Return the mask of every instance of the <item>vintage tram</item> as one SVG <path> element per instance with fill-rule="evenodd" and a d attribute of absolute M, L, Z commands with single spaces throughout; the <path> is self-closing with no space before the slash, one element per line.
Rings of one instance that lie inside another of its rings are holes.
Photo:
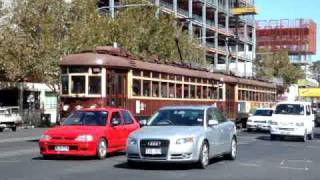
<path fill-rule="evenodd" d="M 172 105 L 214 105 L 218 107 L 231 119 L 236 119 L 237 112 L 248 112 L 250 108 L 259 107 L 270 107 L 276 102 L 276 86 L 272 83 L 243 78 L 191 68 L 183 67 L 176 65 L 159 63 L 141 60 L 134 58 L 121 50 L 121 49 L 109 47 L 98 47 L 95 51 L 69 55 L 65 56 L 60 62 L 61 70 L 61 93 L 62 117 L 76 108 L 99 106 L 116 106 L 129 109 L 138 119 L 150 116 L 158 109 L 163 106 Z"/>

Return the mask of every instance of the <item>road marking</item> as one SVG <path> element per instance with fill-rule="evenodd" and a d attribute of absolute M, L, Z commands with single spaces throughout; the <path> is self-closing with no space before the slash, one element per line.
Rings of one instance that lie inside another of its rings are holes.
<path fill-rule="evenodd" d="M 242 166 L 253 167 L 259 167 L 260 165 L 253 163 L 240 163 L 238 164 Z"/>
<path fill-rule="evenodd" d="M 306 167 L 304 168 L 291 167 L 285 166 L 279 166 L 279 168 L 284 169 L 294 170 L 307 171 L 310 169 Z"/>
<path fill-rule="evenodd" d="M 312 163 L 312 161 L 310 160 L 286 160 L 289 162 L 299 162 L 308 163 Z"/>

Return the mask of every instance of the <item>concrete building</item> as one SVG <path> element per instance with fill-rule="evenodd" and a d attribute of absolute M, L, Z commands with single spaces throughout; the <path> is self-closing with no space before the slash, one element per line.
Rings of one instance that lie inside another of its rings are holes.
<path fill-rule="evenodd" d="M 205 52 L 205 56 L 207 60 L 211 65 L 209 68 L 213 71 L 227 71 L 239 76 L 252 76 L 252 62 L 255 57 L 255 52 L 256 48 L 255 44 L 255 20 L 253 15 L 241 16 L 239 19 L 238 27 L 239 43 L 236 43 L 236 17 L 231 10 L 235 7 L 254 7 L 254 0 L 238 0 L 239 6 L 236 6 L 236 0 L 150 0 L 150 2 L 160 7 L 159 14 L 164 13 L 173 14 L 182 25 L 184 30 L 188 31 L 189 35 L 194 38 L 200 40 L 199 47 L 203 48 Z M 114 6 L 121 5 L 119 0 L 101 0 L 100 6 L 105 6 L 110 7 L 109 12 L 114 18 L 114 13 L 116 9 Z"/>

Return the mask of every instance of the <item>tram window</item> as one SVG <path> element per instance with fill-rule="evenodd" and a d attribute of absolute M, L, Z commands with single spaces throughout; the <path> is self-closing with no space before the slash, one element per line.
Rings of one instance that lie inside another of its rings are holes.
<path fill-rule="evenodd" d="M 153 81 L 152 84 L 152 97 L 159 97 L 159 82 L 157 82 Z"/>
<path fill-rule="evenodd" d="M 190 98 L 193 99 L 196 97 L 196 87 L 193 85 L 191 85 L 190 88 Z"/>
<path fill-rule="evenodd" d="M 201 93 L 202 86 L 197 86 L 197 90 L 196 97 L 198 99 L 202 99 L 202 91 Z"/>
<path fill-rule="evenodd" d="M 156 72 L 153 72 L 152 74 L 152 78 L 161 78 L 159 77 L 160 75 L 160 74 Z"/>
<path fill-rule="evenodd" d="M 88 67 L 69 67 L 69 73 L 88 73 Z"/>
<path fill-rule="evenodd" d="M 223 99 L 223 90 L 224 89 L 220 88 L 219 88 L 218 92 L 219 90 L 219 95 L 218 99 Z"/>
<path fill-rule="evenodd" d="M 166 74 L 161 74 L 161 79 L 168 79 L 168 75 Z"/>
<path fill-rule="evenodd" d="M 190 80 L 190 82 L 195 82 L 197 80 L 195 78 L 191 77 Z"/>
<path fill-rule="evenodd" d="M 68 76 L 62 76 L 61 78 L 62 90 L 62 94 L 69 94 L 69 81 Z"/>
<path fill-rule="evenodd" d="M 99 76 L 90 76 L 89 79 L 89 94 L 101 94 L 101 77 Z"/>
<path fill-rule="evenodd" d="M 208 98 L 208 87 L 206 86 L 204 86 L 202 87 L 203 91 L 203 98 L 206 99 Z"/>
<path fill-rule="evenodd" d="M 182 81 L 182 76 L 177 75 L 176 77 L 177 81 Z"/>
<path fill-rule="evenodd" d="M 214 87 L 209 87 L 208 91 L 208 95 L 210 99 L 215 99 L 214 94 Z"/>
<path fill-rule="evenodd" d="M 74 94 L 84 94 L 85 92 L 85 85 L 86 83 L 85 80 L 86 82 L 85 78 L 86 80 L 85 76 L 72 76 L 71 81 L 72 79 L 71 86 L 72 84 L 71 91 Z"/>
<path fill-rule="evenodd" d="M 66 67 L 62 67 L 61 70 L 61 74 L 67 74 L 67 68 Z"/>
<path fill-rule="evenodd" d="M 189 99 L 189 85 L 184 85 L 184 97 L 185 99 Z"/>
<path fill-rule="evenodd" d="M 150 95 L 151 91 L 151 81 L 145 80 L 143 80 L 143 96 L 150 96 L 151 94 Z"/>
<path fill-rule="evenodd" d="M 178 98 L 182 98 L 182 84 L 176 84 L 176 97 Z"/>
<path fill-rule="evenodd" d="M 169 98 L 175 98 L 175 85 L 173 83 L 169 83 Z"/>
<path fill-rule="evenodd" d="M 133 85 L 132 87 L 133 89 L 132 88 L 133 96 L 141 96 L 141 80 L 135 79 L 133 81 Z"/>
<path fill-rule="evenodd" d="M 141 71 L 137 70 L 133 70 L 133 75 L 136 76 L 141 76 Z"/>
<path fill-rule="evenodd" d="M 146 77 L 151 77 L 151 73 L 148 71 L 143 71 L 143 76 Z"/>
<path fill-rule="evenodd" d="M 175 75 L 169 75 L 169 79 L 171 80 L 175 80 Z"/>
<path fill-rule="evenodd" d="M 162 82 L 161 85 L 161 97 L 166 98 L 168 97 L 168 87 L 166 82 Z"/>

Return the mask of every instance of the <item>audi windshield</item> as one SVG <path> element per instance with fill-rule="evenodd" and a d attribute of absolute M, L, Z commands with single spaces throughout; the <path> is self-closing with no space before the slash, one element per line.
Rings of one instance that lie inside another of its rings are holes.
<path fill-rule="evenodd" d="M 201 126 L 203 125 L 204 117 L 204 112 L 203 110 L 183 109 L 171 109 L 169 110 L 161 110 L 159 111 L 151 117 L 149 126 Z"/>

